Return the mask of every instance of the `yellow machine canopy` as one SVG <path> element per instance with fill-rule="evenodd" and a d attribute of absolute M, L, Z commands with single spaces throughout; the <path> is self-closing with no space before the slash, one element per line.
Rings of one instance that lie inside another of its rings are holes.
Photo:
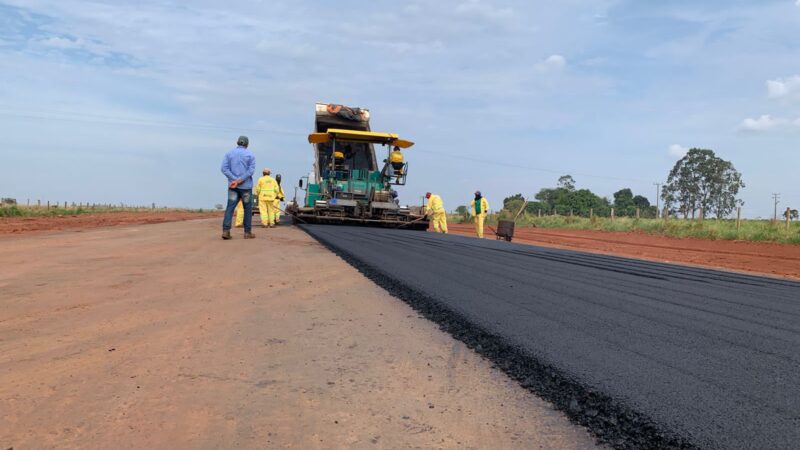
<path fill-rule="evenodd" d="M 333 140 L 349 142 L 373 143 L 386 144 L 391 145 L 406 149 L 414 145 L 412 141 L 401 139 L 397 134 L 378 132 L 338 129 L 332 128 L 323 133 L 313 133 L 309 134 L 308 139 L 309 143 L 316 144 L 325 143 Z"/>

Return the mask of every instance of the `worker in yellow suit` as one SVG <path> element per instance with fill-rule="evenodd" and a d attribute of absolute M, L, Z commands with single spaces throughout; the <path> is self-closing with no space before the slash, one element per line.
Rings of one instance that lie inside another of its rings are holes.
<path fill-rule="evenodd" d="M 281 186 L 281 175 L 277 173 L 275 180 L 278 186 L 277 195 L 275 202 L 274 200 L 275 216 L 274 225 L 278 225 L 280 222 L 280 213 L 281 215 L 280 203 L 285 200 L 284 192 Z"/>
<path fill-rule="evenodd" d="M 235 210 L 235 227 L 241 227 L 243 226 L 244 216 L 243 204 L 241 200 L 239 200 Z"/>
<path fill-rule="evenodd" d="M 428 216 L 432 218 L 433 226 L 435 232 L 448 233 L 447 225 L 446 212 L 443 205 L 443 202 L 440 196 L 427 192 L 426 197 L 429 201 L 426 213 Z"/>
<path fill-rule="evenodd" d="M 241 200 L 240 200 L 237 205 L 237 206 L 235 210 L 235 227 L 241 227 L 243 226 L 244 218 L 244 213 L 243 204 Z"/>
<path fill-rule="evenodd" d="M 266 168 L 262 171 L 263 175 L 258 181 L 255 188 L 255 194 L 258 198 L 260 215 L 262 226 L 270 228 L 274 227 L 275 219 L 275 201 L 277 197 L 279 187 L 277 181 L 270 176 L 270 169 Z"/>
<path fill-rule="evenodd" d="M 488 202 L 482 195 L 480 191 L 476 191 L 474 200 L 470 203 L 470 211 L 475 224 L 476 233 L 478 238 L 483 238 L 484 232 L 484 222 L 485 218 L 488 213 L 489 206 Z"/>

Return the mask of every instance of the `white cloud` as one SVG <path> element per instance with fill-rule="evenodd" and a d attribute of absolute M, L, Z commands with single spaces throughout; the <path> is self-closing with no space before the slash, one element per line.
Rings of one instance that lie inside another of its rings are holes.
<path fill-rule="evenodd" d="M 566 65 L 566 59 L 562 56 L 557 54 L 553 54 L 541 62 L 536 65 L 536 69 L 541 72 L 558 72 L 564 69 Z"/>
<path fill-rule="evenodd" d="M 762 115 L 755 119 L 751 118 L 744 119 L 740 125 L 740 130 L 752 132 L 762 132 L 775 130 L 784 128 L 793 124 L 789 119 L 773 117 L 769 115 Z"/>
<path fill-rule="evenodd" d="M 673 144 L 669 146 L 668 151 L 668 155 L 674 157 L 678 158 L 682 158 L 688 152 L 688 148 L 682 146 L 678 144 Z"/>
<path fill-rule="evenodd" d="M 514 14 L 513 10 L 507 7 L 503 8 L 498 8 L 482 2 L 479 0 L 467 0 L 456 7 L 455 11 L 460 14 L 476 16 L 485 20 L 498 21 L 506 20 L 512 18 Z"/>
<path fill-rule="evenodd" d="M 800 95 L 800 75 L 794 75 L 794 76 L 772 80 L 767 80 L 766 85 L 769 98 L 779 98 L 796 95 Z"/>
<path fill-rule="evenodd" d="M 73 40 L 68 38 L 64 38 L 55 36 L 44 39 L 39 42 L 44 46 L 51 47 L 61 49 L 76 49 L 82 47 L 82 43 L 80 39 Z"/>

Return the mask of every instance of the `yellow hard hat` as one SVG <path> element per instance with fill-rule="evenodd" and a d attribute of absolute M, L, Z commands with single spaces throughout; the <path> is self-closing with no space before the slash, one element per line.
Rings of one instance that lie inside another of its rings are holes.
<path fill-rule="evenodd" d="M 335 151 L 334 154 L 334 158 L 337 159 L 344 159 L 344 153 L 340 151 Z"/>

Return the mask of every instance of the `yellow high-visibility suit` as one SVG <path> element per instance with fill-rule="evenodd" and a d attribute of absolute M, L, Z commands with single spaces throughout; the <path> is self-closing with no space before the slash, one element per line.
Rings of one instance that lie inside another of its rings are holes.
<path fill-rule="evenodd" d="M 429 199 L 427 214 L 432 217 L 433 227 L 435 232 L 448 233 L 447 225 L 446 212 L 444 208 L 442 198 L 438 195 L 432 194 Z"/>
<path fill-rule="evenodd" d="M 242 201 L 240 200 L 237 205 L 236 210 L 235 227 L 241 227 L 243 226 L 244 216 L 244 210 Z"/>
<path fill-rule="evenodd" d="M 274 202 L 275 213 L 275 219 L 273 223 L 275 224 L 279 223 L 281 211 L 280 210 L 280 204 L 284 199 L 284 191 L 279 183 L 277 186 L 277 194 L 276 198 Z"/>
<path fill-rule="evenodd" d="M 402 170 L 404 166 L 404 157 L 401 151 L 397 150 L 393 150 L 390 154 L 390 162 L 394 170 L 395 174 L 402 175 Z"/>
<path fill-rule="evenodd" d="M 263 226 L 268 227 L 274 226 L 275 220 L 275 201 L 277 197 L 279 185 L 278 186 L 277 181 L 268 175 L 260 177 L 256 185 L 255 194 L 258 198 L 260 217 Z"/>
<path fill-rule="evenodd" d="M 470 211 L 474 221 L 475 225 L 476 233 L 478 238 L 483 238 L 484 232 L 484 221 L 486 216 L 488 212 L 489 206 L 488 201 L 484 198 L 482 196 L 479 203 L 474 200 L 473 199 L 470 205 Z"/>

